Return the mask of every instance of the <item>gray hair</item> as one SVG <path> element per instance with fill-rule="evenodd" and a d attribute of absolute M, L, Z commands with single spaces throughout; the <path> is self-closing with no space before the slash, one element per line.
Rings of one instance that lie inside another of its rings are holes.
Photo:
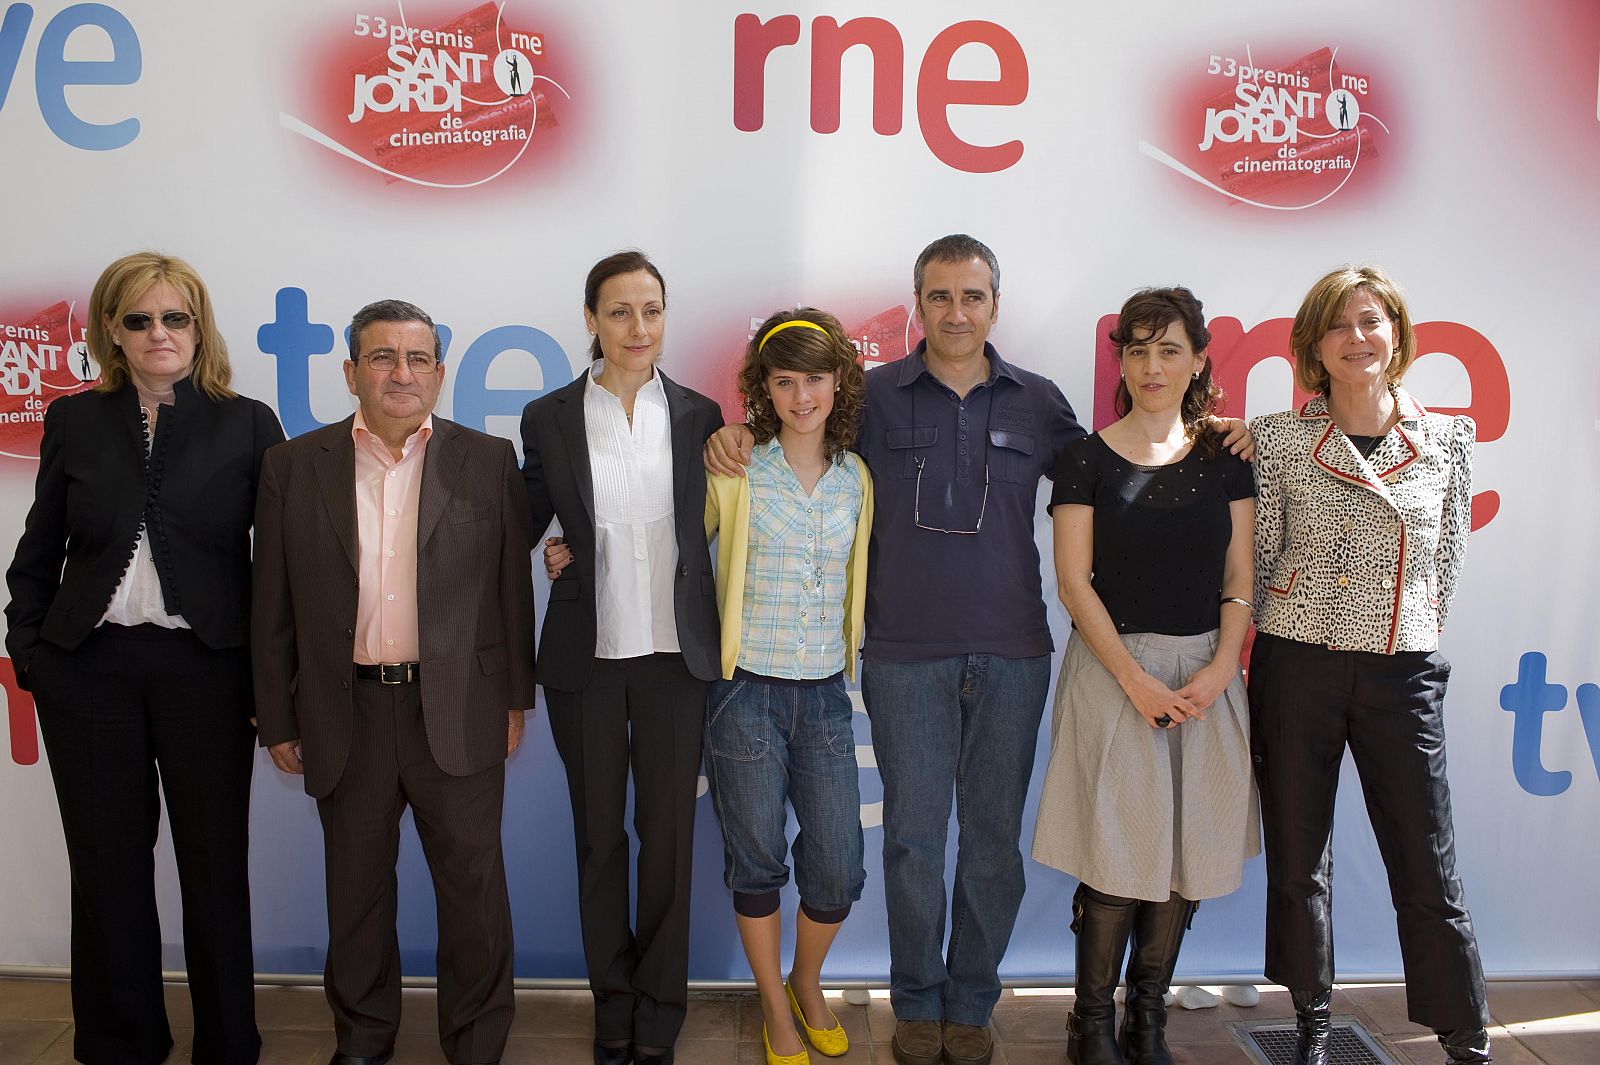
<path fill-rule="evenodd" d="M 914 268 L 914 292 L 920 297 L 922 292 L 926 265 L 931 262 L 965 262 L 975 258 L 984 262 L 991 272 L 991 291 L 995 296 L 999 293 L 1000 270 L 996 256 L 990 248 L 982 242 L 966 234 L 952 234 L 937 239 L 927 246 L 917 258 Z"/>

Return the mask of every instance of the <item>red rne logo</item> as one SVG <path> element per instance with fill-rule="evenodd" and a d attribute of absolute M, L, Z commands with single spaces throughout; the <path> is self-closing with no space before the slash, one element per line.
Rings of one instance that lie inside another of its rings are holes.
<path fill-rule="evenodd" d="M 931 153 L 947 166 L 969 173 L 996 173 L 1017 164 L 1024 151 L 1019 138 L 994 145 L 975 145 L 958 137 L 949 124 L 948 109 L 952 106 L 1012 107 L 1023 103 L 1029 91 L 1028 61 L 1019 42 L 1009 31 L 993 22 L 971 19 L 950 26 L 934 36 L 921 60 L 917 74 L 916 103 L 918 126 Z M 840 128 L 842 61 L 846 50 L 865 46 L 872 58 L 872 111 L 874 132 L 884 136 L 899 135 L 903 125 L 905 44 L 896 26 L 882 18 L 860 17 L 842 23 L 822 15 L 811 22 L 809 44 L 810 126 L 815 133 L 832 134 Z M 733 123 L 742 132 L 756 132 L 764 126 L 769 59 L 780 49 L 798 46 L 802 35 L 801 19 L 792 13 L 765 20 L 748 12 L 735 18 L 733 49 Z M 955 54 L 969 44 L 990 50 L 998 64 L 998 77 L 986 80 L 953 78 L 949 70 Z"/>

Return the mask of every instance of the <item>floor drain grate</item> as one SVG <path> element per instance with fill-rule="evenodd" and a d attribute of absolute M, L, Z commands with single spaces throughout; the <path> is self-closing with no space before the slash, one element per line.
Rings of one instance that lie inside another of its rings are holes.
<path fill-rule="evenodd" d="M 1253 1059 L 1261 1065 L 1292 1065 L 1296 1043 L 1295 1025 L 1276 1022 L 1232 1024 L 1234 1035 Z M 1348 1018 L 1334 1017 L 1329 1065 L 1396 1065 L 1395 1061 L 1382 1049 L 1360 1023 Z"/>

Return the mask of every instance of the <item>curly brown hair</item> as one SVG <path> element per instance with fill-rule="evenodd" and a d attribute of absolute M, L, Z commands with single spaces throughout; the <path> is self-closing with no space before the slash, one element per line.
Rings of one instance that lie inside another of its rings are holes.
<path fill-rule="evenodd" d="M 1119 312 L 1117 323 L 1107 338 L 1116 345 L 1119 362 L 1125 348 L 1132 344 L 1152 341 L 1164 333 L 1174 322 L 1181 324 L 1196 354 L 1205 353 L 1212 337 L 1206 325 L 1201 301 L 1185 286 L 1149 288 L 1138 291 L 1128 298 Z M 1202 447 L 1204 454 L 1214 454 L 1222 438 L 1214 420 L 1224 398 L 1223 390 L 1213 381 L 1211 360 L 1207 358 L 1198 375 L 1188 386 L 1182 401 L 1181 418 L 1188 436 Z M 1114 399 L 1114 411 L 1121 418 L 1132 410 L 1131 396 L 1124 380 L 1119 380 Z"/>
<path fill-rule="evenodd" d="M 801 307 L 794 310 L 776 312 L 763 322 L 751 338 L 736 380 L 745 402 L 746 423 L 758 445 L 774 439 L 781 426 L 767 390 L 767 377 L 774 371 L 835 373 L 837 386 L 831 411 L 825 423 L 824 438 L 828 459 L 837 463 L 854 442 L 864 404 L 865 386 L 858 352 L 835 316 L 811 307 Z M 818 328 L 797 327 L 775 330 L 786 322 L 804 321 Z"/>

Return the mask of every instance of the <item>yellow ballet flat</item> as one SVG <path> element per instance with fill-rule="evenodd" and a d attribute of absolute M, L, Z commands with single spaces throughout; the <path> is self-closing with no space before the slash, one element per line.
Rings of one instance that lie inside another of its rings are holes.
<path fill-rule="evenodd" d="M 780 1055 L 774 1052 L 771 1046 L 766 1027 L 763 1024 L 763 1043 L 767 1065 L 809 1065 L 810 1061 L 808 1052 L 804 1048 L 796 1054 Z"/>
<path fill-rule="evenodd" d="M 838 1057 L 847 1053 L 849 1048 L 848 1037 L 842 1025 L 830 1009 L 829 1016 L 833 1021 L 833 1028 L 821 1030 L 810 1027 L 802 1010 L 790 986 L 785 982 L 785 989 L 794 1015 L 799 1021 L 809 1041 L 818 1052 L 829 1057 Z"/>

